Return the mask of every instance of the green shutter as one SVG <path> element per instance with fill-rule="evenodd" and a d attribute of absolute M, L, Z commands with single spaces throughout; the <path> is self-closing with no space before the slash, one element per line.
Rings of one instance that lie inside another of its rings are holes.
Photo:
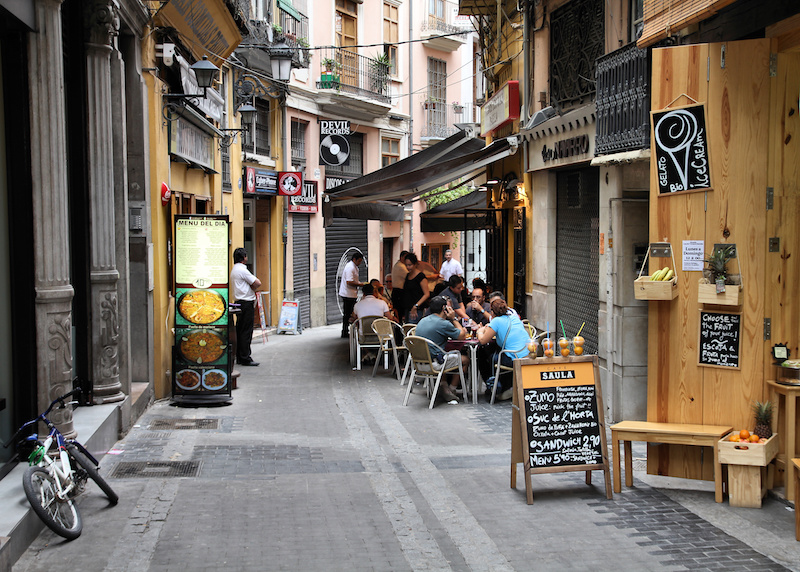
<path fill-rule="evenodd" d="M 293 17 L 295 20 L 299 21 L 302 19 L 302 15 L 294 8 L 290 0 L 278 0 L 277 2 L 278 8 L 283 10 Z"/>

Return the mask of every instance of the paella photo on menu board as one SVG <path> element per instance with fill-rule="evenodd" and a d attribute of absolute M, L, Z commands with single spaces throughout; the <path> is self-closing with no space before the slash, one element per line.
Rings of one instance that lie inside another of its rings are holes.
<path fill-rule="evenodd" d="M 180 357 L 187 363 L 201 365 L 217 363 L 226 355 L 227 341 L 220 332 L 212 329 L 177 329 L 176 335 Z"/>
<path fill-rule="evenodd" d="M 195 289 L 177 288 L 177 302 L 178 316 L 175 321 L 177 325 L 195 324 L 200 325 L 210 325 L 225 321 L 226 316 L 228 292 L 226 288 L 214 289 Z"/>

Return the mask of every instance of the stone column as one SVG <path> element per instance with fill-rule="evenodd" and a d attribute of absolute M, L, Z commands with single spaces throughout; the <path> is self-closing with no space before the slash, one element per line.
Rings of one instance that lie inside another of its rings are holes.
<path fill-rule="evenodd" d="M 114 198 L 114 179 L 111 95 L 111 74 L 110 59 L 113 48 L 112 42 L 119 28 L 117 8 L 113 0 L 91 0 L 85 3 L 87 116 L 88 146 L 87 158 L 90 210 L 90 272 L 91 306 L 90 372 L 95 404 L 122 401 L 125 396 L 121 390 L 119 370 L 119 322 L 118 289 L 119 274 L 116 268 Z"/>
<path fill-rule="evenodd" d="M 35 269 L 35 311 L 37 355 L 37 389 L 38 409 L 43 411 L 53 398 L 70 390 L 73 375 L 71 330 L 73 289 L 70 282 L 68 198 L 66 136 L 66 124 L 60 0 L 35 0 L 37 32 L 28 35 L 29 83 L 31 102 L 30 114 L 34 244 L 31 262 Z M 67 437 L 75 437 L 71 408 L 54 410 L 51 418 Z"/>

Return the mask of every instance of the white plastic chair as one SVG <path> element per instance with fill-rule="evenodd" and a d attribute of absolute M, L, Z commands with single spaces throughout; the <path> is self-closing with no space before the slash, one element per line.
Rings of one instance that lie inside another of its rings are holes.
<path fill-rule="evenodd" d="M 410 353 L 409 351 L 407 358 L 400 381 L 400 386 L 404 385 L 406 378 L 408 374 L 411 370 L 412 362 Z M 416 324 L 403 324 L 402 326 L 404 338 L 404 342 L 406 337 L 410 335 L 414 335 L 416 328 Z M 404 344 L 403 346 L 404 350 L 408 351 Z"/>
<path fill-rule="evenodd" d="M 354 321 L 350 326 L 350 349 L 351 365 L 361 371 L 362 348 L 380 348 L 380 342 L 378 337 L 372 329 L 372 324 L 374 320 L 383 318 L 380 316 L 365 316 Z"/>
<path fill-rule="evenodd" d="M 396 330 L 402 331 L 400 326 L 391 320 L 384 318 L 379 318 L 372 321 L 372 329 L 378 337 L 380 345 L 379 351 L 375 361 L 372 374 L 375 375 L 381 356 L 384 356 L 384 369 L 388 369 L 388 364 L 389 352 L 392 351 L 394 367 L 398 380 L 401 380 L 401 375 L 398 354 L 398 350 L 407 350 L 404 346 L 399 348 L 396 344 L 395 337 Z"/>
<path fill-rule="evenodd" d="M 430 396 L 429 410 L 434 407 L 442 376 L 446 374 L 458 371 L 462 388 L 466 388 L 466 383 L 460 357 L 457 361 L 457 365 L 446 368 L 441 363 L 441 369 L 436 369 L 430 351 L 432 345 L 444 354 L 444 350 L 426 338 L 413 335 L 407 335 L 403 343 L 408 349 L 412 365 L 411 376 L 405 394 L 403 405 L 406 406 L 414 385 L 415 376 L 424 377 L 427 391 Z M 432 390 L 429 381 L 435 378 L 435 382 Z"/>

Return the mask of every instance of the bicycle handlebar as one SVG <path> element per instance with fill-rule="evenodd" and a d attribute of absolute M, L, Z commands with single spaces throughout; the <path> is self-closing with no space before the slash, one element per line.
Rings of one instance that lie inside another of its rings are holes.
<path fill-rule="evenodd" d="M 74 395 L 78 395 L 82 394 L 82 389 L 78 387 L 67 393 L 54 399 L 45 411 L 35 418 L 23 424 L 11 438 L 8 442 L 4 443 L 2 447 L 6 448 L 14 442 L 22 431 L 29 426 L 37 423 L 41 419 L 46 417 L 59 402 L 62 408 L 69 404 L 77 403 L 75 402 L 64 403 L 66 399 Z"/>

